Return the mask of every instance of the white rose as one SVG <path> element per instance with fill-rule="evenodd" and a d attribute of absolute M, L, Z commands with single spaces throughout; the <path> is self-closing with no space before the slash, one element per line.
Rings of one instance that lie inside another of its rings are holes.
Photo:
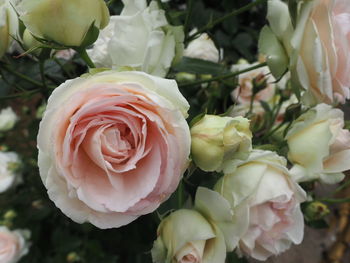
<path fill-rule="evenodd" d="M 11 37 L 15 37 L 18 31 L 18 19 L 17 15 L 12 6 L 13 3 L 14 5 L 14 1 L 6 0 L 0 0 L 0 59 L 9 48 L 13 38 Z"/>
<path fill-rule="evenodd" d="M 166 19 L 164 11 L 158 8 L 158 4 L 153 0 L 147 8 L 146 4 L 146 0 L 136 0 L 138 1 L 123 0 L 124 6 L 122 13 L 118 16 L 112 16 L 110 23 L 105 29 L 100 32 L 100 35 L 93 48 L 87 51 L 89 55 L 95 64 L 99 67 L 113 68 L 117 69 L 124 68 L 131 68 L 142 71 L 157 76 L 164 77 L 167 73 L 175 57 L 181 53 L 183 39 L 184 37 L 182 29 L 170 26 Z"/>
<path fill-rule="evenodd" d="M 2 132 L 7 131 L 12 129 L 17 121 L 18 121 L 18 117 L 11 107 L 7 107 L 7 108 L 1 110 L 0 113 L 0 132 Z"/>
<path fill-rule="evenodd" d="M 26 239 L 30 237 L 30 232 L 27 230 L 19 230 L 11 231 L 6 227 L 0 225 L 0 263 L 15 263 L 19 261 L 22 257 L 28 253 L 29 248 L 29 244 Z"/>
<path fill-rule="evenodd" d="M 334 109 L 330 106 L 325 104 L 319 104 L 302 115 L 294 122 L 286 137 L 289 147 L 288 158 L 294 165 L 291 172 L 297 181 L 307 181 L 316 179 L 320 179 L 324 182 L 329 183 L 336 183 L 340 181 L 344 178 L 343 172 L 350 169 L 350 132 L 344 128 L 344 115 L 342 111 L 338 109 Z"/>
<path fill-rule="evenodd" d="M 21 162 L 18 156 L 15 152 L 1 152 L 0 150 L 0 193 L 5 192 L 5 191 L 21 182 L 22 178 L 21 179 L 21 175 L 18 171 L 20 167 L 21 163 Z"/>
<path fill-rule="evenodd" d="M 305 193 L 292 179 L 286 167 L 286 160 L 273 152 L 254 150 L 246 162 L 237 162 L 237 169 L 233 172 L 222 177 L 216 185 L 215 190 L 227 199 L 231 206 L 233 211 L 233 221 L 236 231 L 230 242 L 232 247 L 238 246 L 239 251 L 256 259 L 260 260 L 264 260 L 273 255 L 277 255 L 288 249 L 292 243 L 296 244 L 300 244 L 303 238 L 304 226 L 304 222 L 302 213 L 300 209 L 300 203 L 304 201 L 306 197 Z"/>
<path fill-rule="evenodd" d="M 218 63 L 220 59 L 220 54 L 214 43 L 208 35 L 209 34 L 203 33 L 197 38 L 190 42 L 184 52 L 184 56 L 206 60 Z"/>

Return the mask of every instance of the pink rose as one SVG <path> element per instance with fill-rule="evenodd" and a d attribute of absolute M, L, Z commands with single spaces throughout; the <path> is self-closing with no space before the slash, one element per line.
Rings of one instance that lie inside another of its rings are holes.
<path fill-rule="evenodd" d="M 319 0 L 315 1 L 309 1 L 302 10 L 292 42 L 293 46 L 296 50 L 295 65 L 297 77 L 301 85 L 307 90 L 306 99 L 313 104 L 317 102 L 324 102 L 330 104 L 336 102 L 345 103 L 345 99 L 349 99 L 350 93 L 349 91 L 350 83 L 350 6 L 348 0 Z"/>
<path fill-rule="evenodd" d="M 254 81 L 261 82 L 266 81 L 266 87 L 255 94 L 254 103 L 260 104 L 259 101 L 263 101 L 268 102 L 274 97 L 276 88 L 275 79 L 270 73 L 269 67 L 265 67 L 259 68 L 239 75 L 238 80 L 238 86 L 231 94 L 232 99 L 240 104 L 249 105 L 253 94 L 253 85 Z M 255 63 L 253 64 L 237 64 L 232 66 L 232 71 L 240 71 L 259 64 Z"/>
<path fill-rule="evenodd" d="M 29 235 L 28 231 L 19 230 L 11 231 L 6 227 L 2 226 L 0 226 L 0 263 L 13 263 L 18 262 L 21 257 L 28 253 L 28 244 L 25 239 L 25 236 Z"/>
<path fill-rule="evenodd" d="M 174 192 L 187 166 L 190 149 L 190 133 L 185 119 L 189 105 L 179 91 L 175 81 L 159 78 L 139 72 L 128 72 L 107 71 L 68 81 L 56 89 L 49 99 L 46 111 L 40 125 L 38 139 L 40 175 L 48 191 L 49 196 L 66 215 L 78 223 L 89 222 L 100 228 L 119 227 L 129 223 L 142 215 L 151 213 Z"/>

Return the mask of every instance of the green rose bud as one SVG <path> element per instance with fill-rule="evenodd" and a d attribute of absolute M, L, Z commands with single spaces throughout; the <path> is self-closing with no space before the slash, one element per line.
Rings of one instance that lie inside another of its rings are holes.
<path fill-rule="evenodd" d="M 86 44 L 86 37 L 92 31 L 105 28 L 109 21 L 109 12 L 107 6 L 103 0 L 25 0 L 19 4 L 17 10 L 20 14 L 20 18 L 28 29 L 34 36 L 58 43 L 65 46 L 80 47 L 84 41 Z"/>
<path fill-rule="evenodd" d="M 168 217 L 163 220 L 158 228 L 158 237 L 154 244 L 152 251 L 153 263 L 183 263 L 187 262 L 194 263 L 225 263 L 226 251 L 225 242 L 221 232 L 214 224 L 210 224 L 201 214 L 193 210 L 182 209 L 172 213 Z"/>
<path fill-rule="evenodd" d="M 191 147 L 193 160 L 198 166 L 200 168 L 205 171 L 228 171 L 236 159 L 246 159 L 251 149 L 251 141 L 252 135 L 249 126 L 249 120 L 242 117 L 223 117 L 212 115 L 205 115 L 201 120 L 196 123 L 191 129 L 192 143 Z"/>
<path fill-rule="evenodd" d="M 9 0 L 0 0 L 0 58 L 2 57 L 9 47 L 12 41 L 12 36 L 16 36 L 17 31 L 18 27 L 18 18 Z"/>
<path fill-rule="evenodd" d="M 304 207 L 304 214 L 306 218 L 306 219 L 310 221 L 323 219 L 324 217 L 330 213 L 330 212 L 329 208 L 325 204 L 318 201 L 313 201 L 315 202 L 310 202 L 305 204 Z"/>

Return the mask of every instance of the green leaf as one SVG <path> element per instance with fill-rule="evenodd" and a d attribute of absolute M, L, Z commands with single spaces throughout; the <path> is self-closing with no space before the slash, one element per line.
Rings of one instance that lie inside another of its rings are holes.
<path fill-rule="evenodd" d="M 206 74 L 217 75 L 224 74 L 230 72 L 221 64 L 194 58 L 184 57 L 183 57 L 181 61 L 176 65 L 174 67 L 175 70 L 179 72 L 186 72 L 196 74 Z"/>
<path fill-rule="evenodd" d="M 267 56 L 267 63 L 274 77 L 278 79 L 284 74 L 288 67 L 289 60 L 285 51 L 282 45 L 272 31 L 268 26 L 264 26 L 260 33 L 259 43 L 258 44 L 259 48 L 259 52 Z"/>

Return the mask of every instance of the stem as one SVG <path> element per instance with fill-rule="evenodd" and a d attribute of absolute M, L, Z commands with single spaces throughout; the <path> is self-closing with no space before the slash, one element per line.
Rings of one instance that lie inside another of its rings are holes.
<path fill-rule="evenodd" d="M 78 48 L 80 49 L 76 49 L 76 50 L 84 61 L 85 61 L 89 68 L 96 68 L 96 67 L 93 62 L 88 55 L 85 48 Z"/>
<path fill-rule="evenodd" d="M 179 85 L 180 88 L 194 86 L 204 83 L 208 83 L 208 82 L 224 80 L 230 78 L 237 76 L 240 74 L 245 73 L 265 66 L 268 64 L 265 62 L 260 64 L 259 64 L 243 70 L 234 72 L 227 74 L 207 79 L 199 80 L 197 81 L 180 84 Z"/>
<path fill-rule="evenodd" d="M 34 89 L 36 90 L 32 90 L 24 92 L 11 95 L 5 96 L 0 97 L 0 101 L 3 100 L 11 99 L 27 96 L 29 96 L 33 94 L 37 93 L 41 91 L 40 89 Z"/>
<path fill-rule="evenodd" d="M 25 81 L 27 81 L 27 82 L 32 84 L 33 85 L 37 86 L 42 87 L 42 84 L 39 82 L 32 79 L 26 75 L 20 73 L 5 65 L 3 65 L 2 68 L 13 75 Z"/>
<path fill-rule="evenodd" d="M 250 116 L 253 110 L 254 101 L 256 96 L 256 92 L 255 94 L 254 91 L 251 97 L 249 108 L 249 110 L 247 114 L 245 115 Z"/>
<path fill-rule="evenodd" d="M 335 194 L 341 191 L 349 186 L 350 186 L 350 179 L 348 180 L 341 185 L 335 190 L 333 194 Z"/>
<path fill-rule="evenodd" d="M 350 202 L 350 198 L 335 199 L 333 198 L 324 198 L 322 199 L 317 200 L 319 201 L 329 203 L 346 203 Z"/>
<path fill-rule="evenodd" d="M 251 9 L 253 7 L 259 4 L 268 1 L 266 0 L 258 0 L 251 2 L 251 3 L 240 8 L 231 12 L 220 18 L 212 22 L 198 30 L 198 31 L 187 39 L 187 41 L 193 40 L 194 39 L 200 34 L 208 30 L 221 23 L 227 19 L 240 14 Z"/>
<path fill-rule="evenodd" d="M 45 76 L 45 70 L 44 72 L 45 66 L 45 60 L 40 60 L 39 63 L 40 74 L 42 82 L 42 88 L 45 89 L 47 88 Z"/>
<path fill-rule="evenodd" d="M 193 8 L 193 2 L 195 1 L 191 0 L 188 0 L 187 3 L 188 10 L 187 13 L 184 26 L 184 31 L 186 38 L 188 37 L 189 25 L 190 19 L 192 14 Z"/>
<path fill-rule="evenodd" d="M 184 182 L 180 181 L 178 189 L 177 202 L 178 200 L 178 209 L 181 209 L 183 202 L 183 183 Z"/>
<path fill-rule="evenodd" d="M 53 59 L 57 65 L 59 65 L 61 69 L 69 78 L 73 78 L 73 76 L 68 70 L 64 68 L 64 66 L 60 61 L 59 59 L 55 58 L 53 58 Z"/>

